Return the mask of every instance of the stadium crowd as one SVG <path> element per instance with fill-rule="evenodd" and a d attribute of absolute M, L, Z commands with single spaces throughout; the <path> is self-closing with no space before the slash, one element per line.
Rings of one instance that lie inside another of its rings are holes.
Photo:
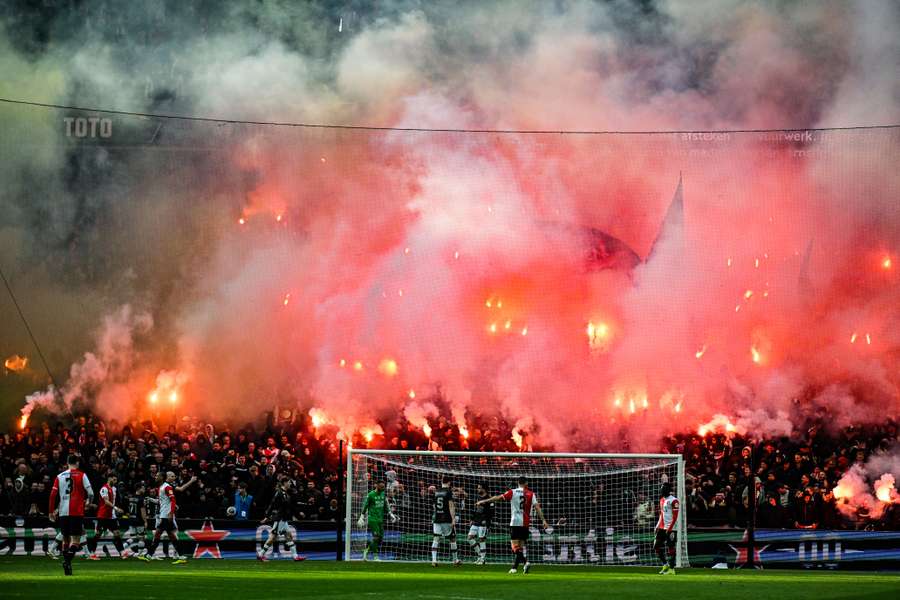
<path fill-rule="evenodd" d="M 686 497 L 683 503 L 686 507 L 688 523 L 694 525 L 745 527 L 748 516 L 750 482 L 754 481 L 757 491 L 757 528 L 847 529 L 900 529 L 900 505 L 888 504 L 880 516 L 872 515 L 863 507 L 850 511 L 840 511 L 833 491 L 842 475 L 855 464 L 864 465 L 874 451 L 888 451 L 898 440 L 898 428 L 896 422 L 887 419 L 882 425 L 861 428 L 852 426 L 835 433 L 818 426 L 810 428 L 802 440 L 772 439 L 755 442 L 738 435 L 678 435 L 667 439 L 667 451 L 683 454 L 686 462 Z"/>
<path fill-rule="evenodd" d="M 253 519 L 262 518 L 282 474 L 294 480 L 294 517 L 299 520 L 336 520 L 342 517 L 339 492 L 341 465 L 335 427 L 315 427 L 307 414 L 288 410 L 269 414 L 266 425 L 229 429 L 187 418 L 161 429 L 151 421 L 121 425 L 84 414 L 71 423 L 44 423 L 0 436 L 0 469 L 4 478 L 0 502 L 0 515 L 45 518 L 52 479 L 65 467 L 66 456 L 72 451 L 82 456 L 81 465 L 97 490 L 111 473 L 118 476 L 120 505 L 134 518 L 154 518 L 153 495 L 157 473 L 175 472 L 178 487 L 197 479 L 178 493 L 179 517 Z M 685 504 L 690 525 L 744 527 L 748 518 L 748 488 L 752 479 L 758 490 L 757 526 L 777 528 L 847 528 L 900 529 L 900 507 L 892 505 L 876 520 L 862 510 L 849 516 L 839 511 L 832 491 L 842 474 L 854 463 L 863 463 L 875 449 L 885 449 L 897 439 L 897 424 L 887 420 L 881 427 L 848 428 L 837 434 L 826 434 L 822 428 L 810 429 L 804 441 L 781 439 L 755 443 L 738 435 L 679 435 L 666 439 L 666 451 L 685 455 L 687 472 Z M 402 418 L 371 441 L 359 435 L 353 441 L 354 447 L 374 446 L 401 449 L 516 451 L 512 427 L 497 417 L 473 420 L 465 437 L 445 415 L 430 418 L 431 436 Z M 625 494 L 634 522 L 655 521 L 654 499 L 641 494 Z M 530 450 L 527 438 L 518 442 Z"/>

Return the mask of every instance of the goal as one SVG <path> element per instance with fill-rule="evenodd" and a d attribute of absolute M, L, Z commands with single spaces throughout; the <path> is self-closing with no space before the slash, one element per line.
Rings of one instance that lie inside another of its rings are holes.
<path fill-rule="evenodd" d="M 515 487 L 518 476 L 526 475 L 550 526 L 545 531 L 535 516 L 532 523 L 527 555 L 532 563 L 558 564 L 655 566 L 659 562 L 652 548 L 659 511 L 658 490 L 664 481 L 672 482 L 676 495 L 684 500 L 684 463 L 681 455 L 657 454 L 596 454 L 441 452 L 361 449 L 349 449 L 347 461 L 345 560 L 359 560 L 371 537 L 366 520 L 359 520 L 364 499 L 380 480 L 386 483 L 388 506 L 398 520 L 386 519 L 379 555 L 381 560 L 430 562 L 432 557 L 432 496 L 445 474 L 451 476 L 457 515 L 456 532 L 459 557 L 463 562 L 472 562 L 478 557 L 479 547 L 471 545 L 467 537 L 479 483 L 493 496 Z M 489 563 L 509 563 L 512 557 L 509 547 L 509 505 L 501 500 L 495 504 L 495 516 L 487 533 L 485 559 Z M 684 509 L 678 516 L 677 566 L 688 566 Z M 446 562 L 451 559 L 448 543 L 441 542 L 438 561 Z"/>

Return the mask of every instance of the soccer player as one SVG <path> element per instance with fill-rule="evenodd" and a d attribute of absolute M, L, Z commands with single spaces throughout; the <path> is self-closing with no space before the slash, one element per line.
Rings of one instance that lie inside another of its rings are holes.
<path fill-rule="evenodd" d="M 185 564 L 188 560 L 177 550 L 179 549 L 177 534 L 178 529 L 176 520 L 177 504 L 174 491 L 183 491 L 198 479 L 194 476 L 189 482 L 177 488 L 173 485 L 176 480 L 175 472 L 167 471 L 164 481 L 162 473 L 157 474 L 157 482 L 161 484 L 158 489 L 158 504 L 159 508 L 156 520 L 156 526 L 150 546 L 146 555 L 140 558 L 144 560 L 150 560 L 154 555 L 160 541 L 162 533 L 166 533 L 177 554 L 176 560 L 173 561 L 172 565 Z"/>
<path fill-rule="evenodd" d="M 527 574 L 530 569 L 530 564 L 527 559 L 527 541 L 530 535 L 530 526 L 532 509 L 541 520 L 545 530 L 549 527 L 535 493 L 528 488 L 528 479 L 524 476 L 520 476 L 517 480 L 518 488 L 509 490 L 503 494 L 482 499 L 476 502 L 476 505 L 483 505 L 502 500 L 510 501 L 511 511 L 510 532 L 511 548 L 515 556 L 513 567 L 509 570 L 510 575 L 516 573 L 519 563 L 523 564 L 523 574 Z"/>
<path fill-rule="evenodd" d="M 437 567 L 437 557 L 441 539 L 448 540 L 453 560 L 453 564 L 457 566 L 461 564 L 458 555 L 457 541 L 455 528 L 456 516 L 456 506 L 451 486 L 451 481 L 449 475 L 444 475 L 441 482 L 442 488 L 434 491 L 433 506 L 433 531 L 432 554 L 432 566 Z"/>
<path fill-rule="evenodd" d="M 96 553 L 98 542 L 102 535 L 108 531 L 113 534 L 113 543 L 122 558 L 127 558 L 123 545 L 117 515 L 125 514 L 124 510 L 116 506 L 117 491 L 116 486 L 118 477 L 114 474 L 110 474 L 107 479 L 107 483 L 100 488 L 100 501 L 98 505 L 96 529 L 94 538 L 90 541 L 91 549 L 90 559 L 95 560 L 99 559 Z"/>
<path fill-rule="evenodd" d="M 266 541 L 257 555 L 258 560 L 264 562 L 268 560 L 265 555 L 281 534 L 285 539 L 285 548 L 289 549 L 294 561 L 301 561 L 306 559 L 297 554 L 293 534 L 290 528 L 290 521 L 293 511 L 293 500 L 291 492 L 291 479 L 283 475 L 279 480 L 279 486 L 267 509 L 266 514 L 261 523 L 271 520 L 272 524 Z"/>
<path fill-rule="evenodd" d="M 482 504 L 475 503 L 471 522 L 467 537 L 468 542 L 473 551 L 476 552 L 476 544 L 478 557 L 474 564 L 484 565 L 486 558 L 486 538 L 494 516 L 495 510 L 495 505 L 493 502 Z M 482 484 L 478 484 L 476 492 L 479 499 L 483 499 L 488 498 L 488 493 L 486 489 Z"/>
<path fill-rule="evenodd" d="M 397 519 L 387 502 L 386 486 L 384 481 L 378 481 L 375 489 L 369 492 L 365 499 L 357 525 L 361 528 L 365 527 L 367 518 L 372 539 L 363 551 L 362 557 L 364 561 L 368 559 L 369 552 L 373 554 L 376 561 L 380 560 L 379 553 L 384 534 L 384 520 L 386 515 L 394 523 Z"/>
<path fill-rule="evenodd" d="M 72 560 L 80 547 L 80 539 L 84 532 L 83 523 L 85 504 L 92 502 L 94 495 L 90 482 L 86 475 L 78 469 L 79 463 L 78 457 L 72 454 L 67 459 L 68 469 L 59 474 L 54 481 L 50 495 L 49 504 L 49 511 L 52 520 L 58 520 L 60 531 L 63 536 L 62 544 L 63 554 L 63 567 L 65 575 L 72 576 Z"/>
<path fill-rule="evenodd" d="M 143 524 L 143 545 L 137 557 L 138 559 L 161 560 L 156 556 L 148 556 L 147 552 L 152 542 L 152 535 L 159 509 L 158 492 L 158 486 L 155 480 L 145 487 L 145 493 L 140 511 L 140 517 Z"/>
<path fill-rule="evenodd" d="M 677 531 L 675 530 L 680 508 L 679 500 L 673 495 L 671 482 L 664 482 L 661 487 L 659 504 L 660 514 L 656 530 L 656 535 L 654 543 L 654 549 L 663 566 L 659 573 L 664 575 L 675 574 Z"/>

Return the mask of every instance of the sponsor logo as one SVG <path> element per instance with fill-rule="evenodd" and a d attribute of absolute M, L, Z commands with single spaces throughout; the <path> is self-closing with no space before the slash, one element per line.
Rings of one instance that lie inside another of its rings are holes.
<path fill-rule="evenodd" d="M 93 139 L 102 138 L 106 139 L 112 137 L 112 120 L 108 118 L 103 118 L 95 116 L 89 117 L 67 117 L 63 118 L 66 137 L 75 138 L 86 138 Z"/>
<path fill-rule="evenodd" d="M 222 558 L 218 543 L 231 534 L 225 530 L 216 530 L 211 521 L 207 520 L 203 524 L 199 530 L 189 530 L 186 532 L 189 538 L 197 542 L 193 556 L 195 558 L 200 558 L 207 554 L 211 557 L 218 559 Z"/>

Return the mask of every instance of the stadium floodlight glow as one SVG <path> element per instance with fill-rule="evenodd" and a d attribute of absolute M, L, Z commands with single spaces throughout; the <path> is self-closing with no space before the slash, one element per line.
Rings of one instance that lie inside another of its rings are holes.
<path fill-rule="evenodd" d="M 360 519 L 366 496 L 380 480 L 386 483 L 390 519 L 384 519 L 380 560 L 431 562 L 433 490 L 440 487 L 442 475 L 450 475 L 457 509 L 456 533 L 460 559 L 473 563 L 479 554 L 467 540 L 479 483 L 493 496 L 515 487 L 518 476 L 526 475 L 551 527 L 542 531 L 538 517 L 533 518 L 527 558 L 534 565 L 658 566 L 658 560 L 652 548 L 659 511 L 659 492 L 662 481 L 670 481 L 684 506 L 684 461 L 681 455 L 659 454 L 630 454 L 443 452 L 363 449 L 349 449 L 347 461 L 345 560 L 360 560 L 372 534 L 367 519 Z M 509 544 L 510 505 L 503 501 L 496 503 L 496 514 L 486 536 L 486 563 L 511 563 Z M 676 566 L 688 566 L 684 509 L 677 520 Z M 439 562 L 449 561 L 446 543 L 441 543 Z"/>

